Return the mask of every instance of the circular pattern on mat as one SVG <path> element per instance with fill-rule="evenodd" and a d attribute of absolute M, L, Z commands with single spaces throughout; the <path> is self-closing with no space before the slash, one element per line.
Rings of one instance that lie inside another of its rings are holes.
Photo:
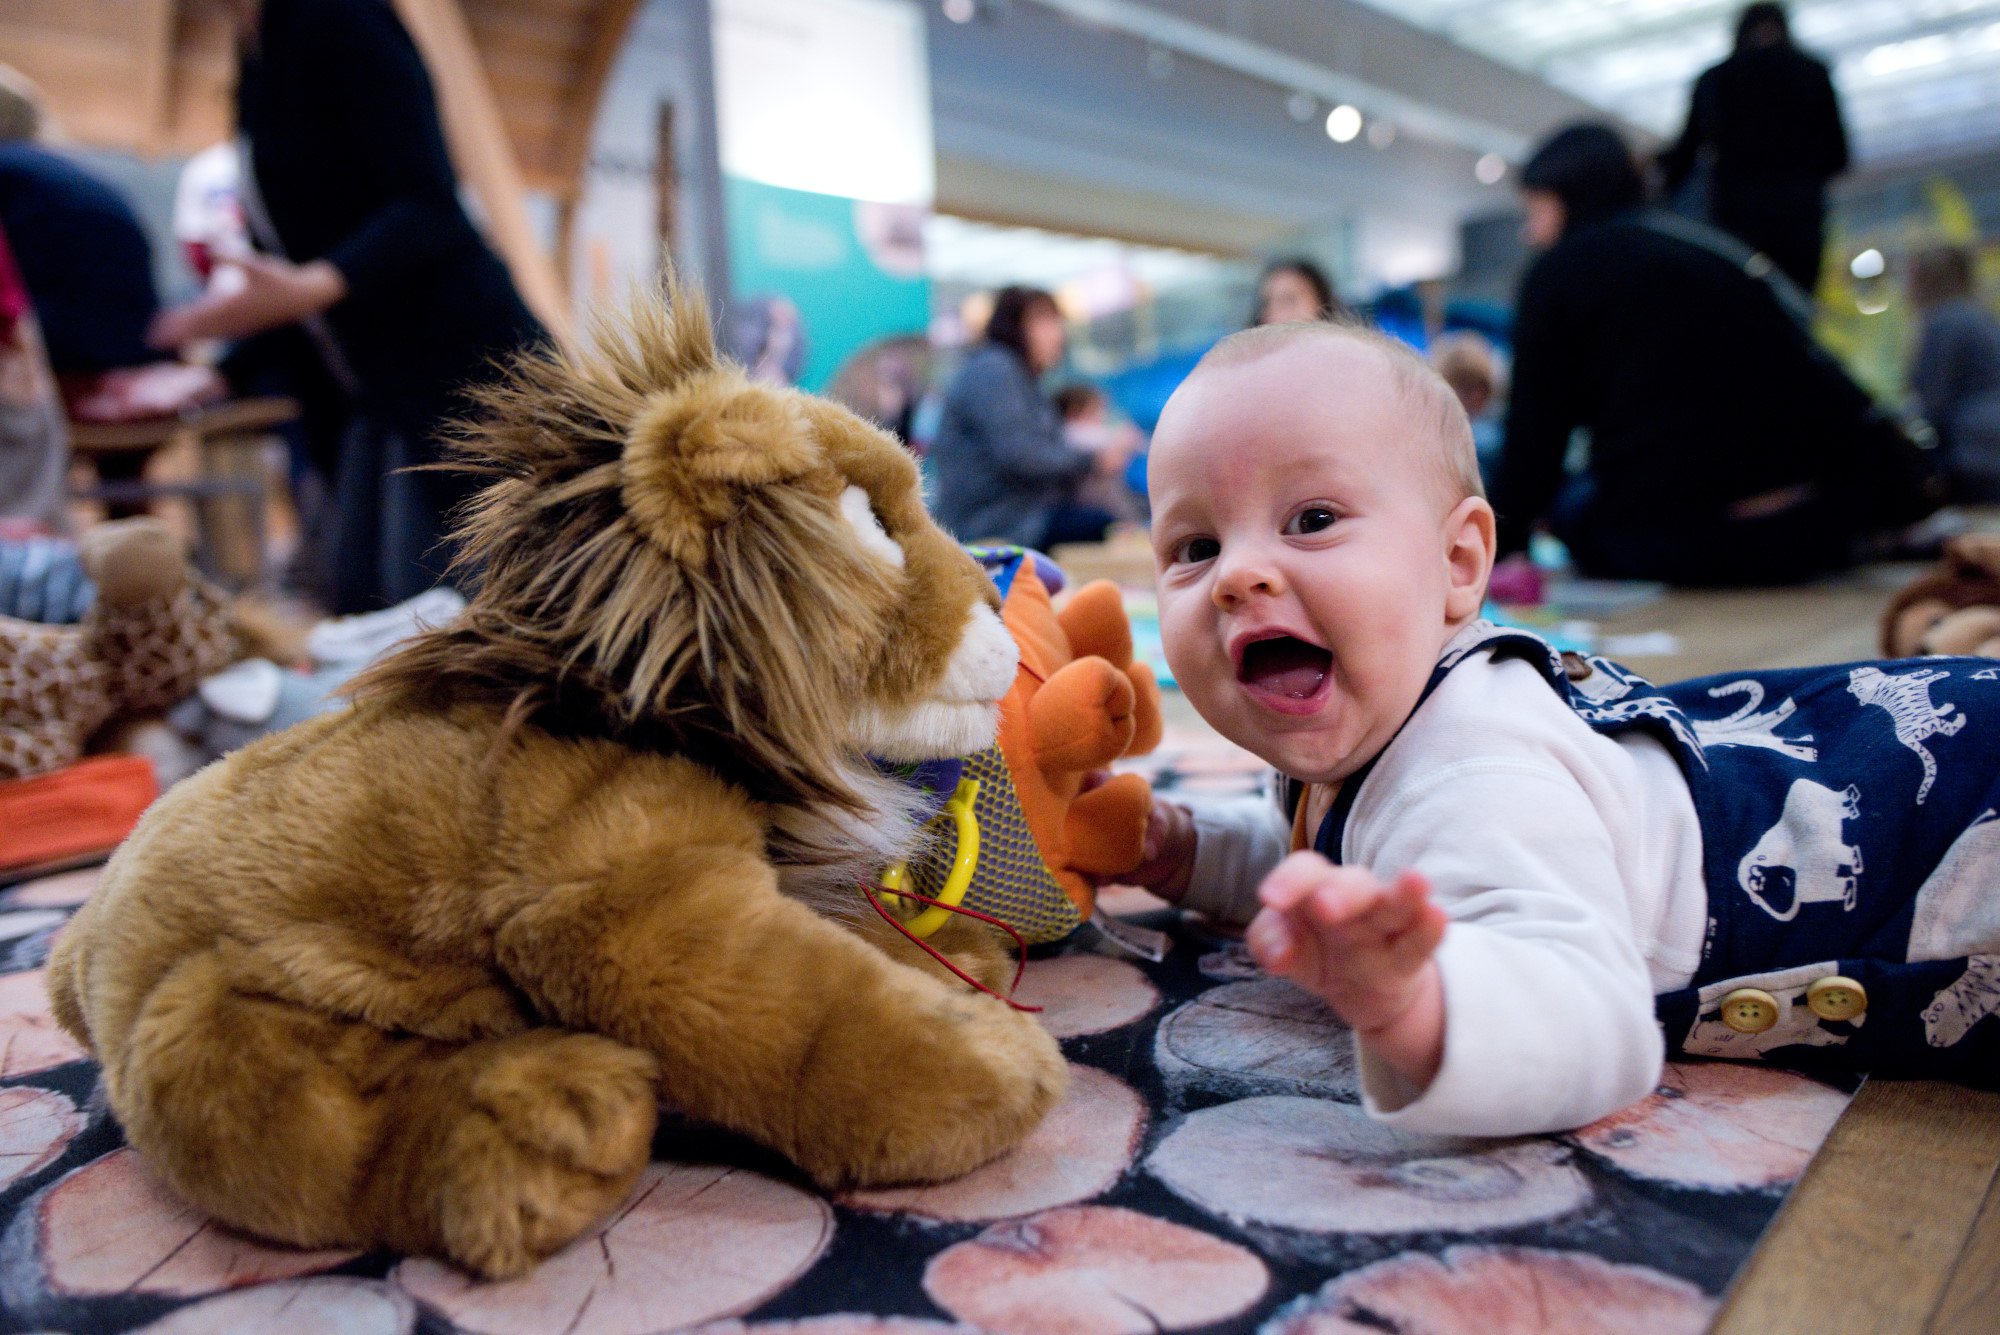
<path fill-rule="evenodd" d="M 854 1192 L 842 1198 L 842 1204 L 874 1211 L 902 1211 L 941 1221 L 984 1223 L 1087 1200 L 1111 1188 L 1131 1165 L 1145 1130 L 1146 1112 L 1143 1100 L 1129 1085 L 1096 1068 L 1071 1063 L 1065 1096 L 1026 1140 L 1003 1157 L 956 1180 L 944 1184 Z"/>
<path fill-rule="evenodd" d="M 1324 1003 L 1284 979 L 1259 978 L 1211 988 L 1161 1021 L 1156 1037 L 1155 1058 L 1161 1072 L 1171 1078 L 1196 1079 L 1231 1093 L 1292 1093 L 1353 1101 L 1359 1098 L 1356 1052 L 1352 1033 Z"/>
<path fill-rule="evenodd" d="M 378 1280 L 331 1276 L 269 1284 L 225 1294 L 183 1307 L 134 1333 L 138 1335 L 301 1335 L 407 1335 L 415 1329 L 418 1313 L 412 1298 Z"/>
<path fill-rule="evenodd" d="M 1357 1106 L 1292 1096 L 1268 1096 L 1232 1102 L 1192 1114 L 1150 1154 L 1147 1168 L 1179 1196 L 1203 1210 L 1233 1222 L 1271 1225 L 1305 1231 L 1383 1234 L 1410 1232 L 1470 1232 L 1512 1227 L 1568 1214 L 1590 1200 L 1591 1190 L 1562 1145 L 1543 1140 L 1492 1142 L 1409 1134 L 1373 1122 Z"/>
<path fill-rule="evenodd" d="M 1160 994 L 1140 970 L 1127 962 L 1093 954 L 1076 954 L 1029 962 L 1015 999 L 1025 1004 L 1042 1006 L 1042 1012 L 1036 1017 L 1053 1036 L 1060 1039 L 1111 1031 L 1142 1018 L 1160 1005 Z"/>
<path fill-rule="evenodd" d="M 753 1172 L 724 1166 L 656 1163 L 646 1168 L 627 1200 L 609 1220 L 519 1279 L 484 1283 L 440 1262 L 421 1259 L 404 1261 L 391 1274 L 392 1281 L 467 1331 L 487 1335 L 649 1335 L 743 1313 L 784 1291 L 818 1259 L 833 1235 L 832 1210 L 818 1197 Z"/>
<path fill-rule="evenodd" d="M 1570 1138 L 1586 1152 L 1629 1176 L 1686 1187 L 1718 1191 L 1782 1189 L 1798 1179 L 1851 1097 L 1805 1076 L 1751 1064 L 1719 1061 L 1669 1064 L 1657 1093 L 1574 1133 Z"/>
<path fill-rule="evenodd" d="M 962 1320 L 1001 1335 L 1137 1335 L 1205 1326 L 1241 1314 L 1262 1298 L 1270 1281 L 1264 1263 L 1248 1249 L 1184 1226 L 1121 1208 L 1083 1205 L 997 1225 L 936 1255 L 925 1269 L 924 1289 L 938 1305 Z"/>
<path fill-rule="evenodd" d="M 0 1078 L 29 1075 L 85 1058 L 87 1053 L 58 1026 L 50 1010 L 44 969 L 0 975 Z"/>
<path fill-rule="evenodd" d="M 359 1254 L 350 1250 L 305 1251 L 266 1245 L 221 1227 L 175 1196 L 145 1168 L 128 1147 L 87 1164 L 49 1188 L 38 1203 L 39 1249 L 45 1283 L 52 1292 L 79 1295 L 134 1293 L 195 1296 L 332 1269 Z"/>
<path fill-rule="evenodd" d="M 0 1190 L 54 1162 L 85 1123 L 83 1117 L 69 1097 L 57 1092 L 28 1087 L 0 1089 Z"/>
<path fill-rule="evenodd" d="M 1688 1282 L 1640 1266 L 1610 1263 L 1589 1254 L 1518 1247 L 1455 1246 L 1438 1256 L 1408 1252 L 1340 1276 L 1314 1294 L 1289 1305 L 1261 1329 L 1260 1335 L 1524 1335 L 1606 1335 L 1642 1331 L 1649 1335 L 1697 1335 L 1706 1329 L 1716 1303 Z"/>

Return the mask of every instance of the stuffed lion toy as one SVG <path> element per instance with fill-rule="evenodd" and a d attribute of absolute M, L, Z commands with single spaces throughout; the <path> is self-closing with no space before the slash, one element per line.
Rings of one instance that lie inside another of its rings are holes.
<path fill-rule="evenodd" d="M 48 975 L 57 1019 L 102 1059 L 107 1100 L 134 1147 L 173 1190 L 228 1225 L 301 1246 L 383 1247 L 444 1257 L 485 1277 L 518 1274 L 612 1211 L 648 1160 L 659 1106 L 774 1147 L 827 1189 L 949 1179 L 1018 1144 L 1060 1096 L 1066 1069 L 1054 1041 L 1028 1016 L 951 978 L 872 914 L 856 885 L 910 850 L 921 822 L 904 788 L 871 763 L 960 756 L 990 745 L 1017 660 L 986 575 L 926 516 L 914 463 L 889 437 L 829 402 L 756 383 L 719 357 L 698 301 L 643 305 L 583 358 L 531 356 L 483 398 L 483 420 L 462 443 L 469 464 L 490 478 L 458 531 L 477 588 L 464 614 L 391 654 L 353 685 L 354 706 L 257 742 L 173 789 L 124 844 L 55 952 Z M 989 928 L 958 919 L 930 943 L 974 978 L 1001 986 L 1011 964 Z"/>

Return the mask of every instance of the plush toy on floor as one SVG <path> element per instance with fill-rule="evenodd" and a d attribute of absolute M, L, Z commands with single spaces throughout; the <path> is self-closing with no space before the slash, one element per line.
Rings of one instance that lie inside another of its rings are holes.
<path fill-rule="evenodd" d="M 906 789 L 867 763 L 968 755 L 990 743 L 1017 661 L 989 581 L 925 514 L 915 465 L 893 440 L 831 403 L 756 383 L 718 356 L 698 300 L 638 313 L 587 359 L 527 360 L 487 402 L 467 455 L 491 480 L 462 526 L 465 560 L 481 575 L 466 612 L 398 649 L 355 682 L 355 705 L 255 743 L 170 791 L 116 856 L 54 953 L 48 974 L 58 1020 L 102 1059 L 109 1105 L 144 1160 L 178 1193 L 227 1224 L 299 1245 L 389 1248 L 443 1256 L 485 1276 L 514 1275 L 576 1237 L 619 1204 L 649 1157 L 659 1104 L 774 1147 L 828 1188 L 949 1179 L 1019 1143 L 1061 1094 L 1066 1066 L 1036 1021 L 952 978 L 870 911 L 856 886 L 910 851 L 920 817 Z M 929 942 L 982 983 L 1003 987 L 1012 967 L 989 928 L 959 921 Z"/>
<path fill-rule="evenodd" d="M 253 651 L 252 637 L 235 621 L 225 596 L 194 577 L 180 541 L 155 519 L 140 518 L 103 523 L 86 534 L 80 544 L 83 567 L 97 587 L 97 597 L 79 625 L 54 625 L 0 617 L 0 780 L 49 773 L 81 758 L 90 739 L 112 720 L 163 711 L 194 694 L 200 681 Z"/>
<path fill-rule="evenodd" d="M 1897 593 L 1885 610 L 1881 623 L 1882 650 L 1891 658 L 1924 655 L 1968 655 L 2000 658 L 2000 535 L 1966 535 L 1948 540 L 1940 564 Z"/>
<path fill-rule="evenodd" d="M 1121 774 L 1086 789 L 1086 781 L 1117 759 L 1145 754 L 1159 743 L 1162 725 L 1159 687 L 1149 665 L 1134 662 L 1131 633 L 1120 593 L 1110 581 L 1097 581 L 1075 592 L 1058 615 L 1050 596 L 1061 589 L 1061 572 L 1044 558 L 1020 548 L 974 548 L 1002 594 L 1002 617 L 1020 652 L 1020 669 L 1004 704 L 997 744 L 965 760 L 959 804 L 948 809 L 953 828 L 906 869 L 893 870 L 886 883 L 895 890 L 908 883 L 919 894 L 986 913 L 1012 926 L 1030 945 L 1060 940 L 1093 914 L 1096 880 L 1131 871 L 1140 863 L 1151 800 L 1150 786 L 1140 775 Z M 913 902 L 902 913 L 920 934 L 945 922 L 945 912 Z M 968 837 L 976 841 L 977 857 L 964 857 Z"/>

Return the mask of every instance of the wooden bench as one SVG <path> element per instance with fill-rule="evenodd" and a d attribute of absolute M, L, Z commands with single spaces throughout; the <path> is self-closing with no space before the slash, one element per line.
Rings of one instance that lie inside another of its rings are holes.
<path fill-rule="evenodd" d="M 192 502 L 197 520 L 197 561 L 207 575 L 230 588 L 240 589 L 262 583 L 266 573 L 267 452 L 279 428 L 299 417 L 298 403 L 288 397 L 262 397 L 227 401 L 172 417 L 113 423 L 71 422 L 72 457 L 91 463 L 100 476 L 97 484 L 72 491 L 75 497 L 103 502 L 114 514 L 143 510 L 162 498 Z M 141 464 L 169 448 L 185 448 L 197 460 L 197 475 L 190 481 L 152 481 L 142 476 L 105 480 L 103 463 L 116 458 Z"/>

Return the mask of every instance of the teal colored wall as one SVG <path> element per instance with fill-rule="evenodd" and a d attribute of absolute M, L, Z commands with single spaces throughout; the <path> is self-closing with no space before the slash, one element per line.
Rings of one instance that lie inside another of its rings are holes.
<path fill-rule="evenodd" d="M 929 324 L 929 282 L 923 277 L 905 277 L 885 272 L 867 253 L 855 229 L 855 202 L 846 198 L 787 189 L 731 176 L 723 183 L 733 297 L 739 301 L 773 293 L 788 298 L 799 310 L 805 330 L 806 354 L 800 377 L 801 388 L 823 390 L 850 355 L 882 337 L 925 332 Z"/>

